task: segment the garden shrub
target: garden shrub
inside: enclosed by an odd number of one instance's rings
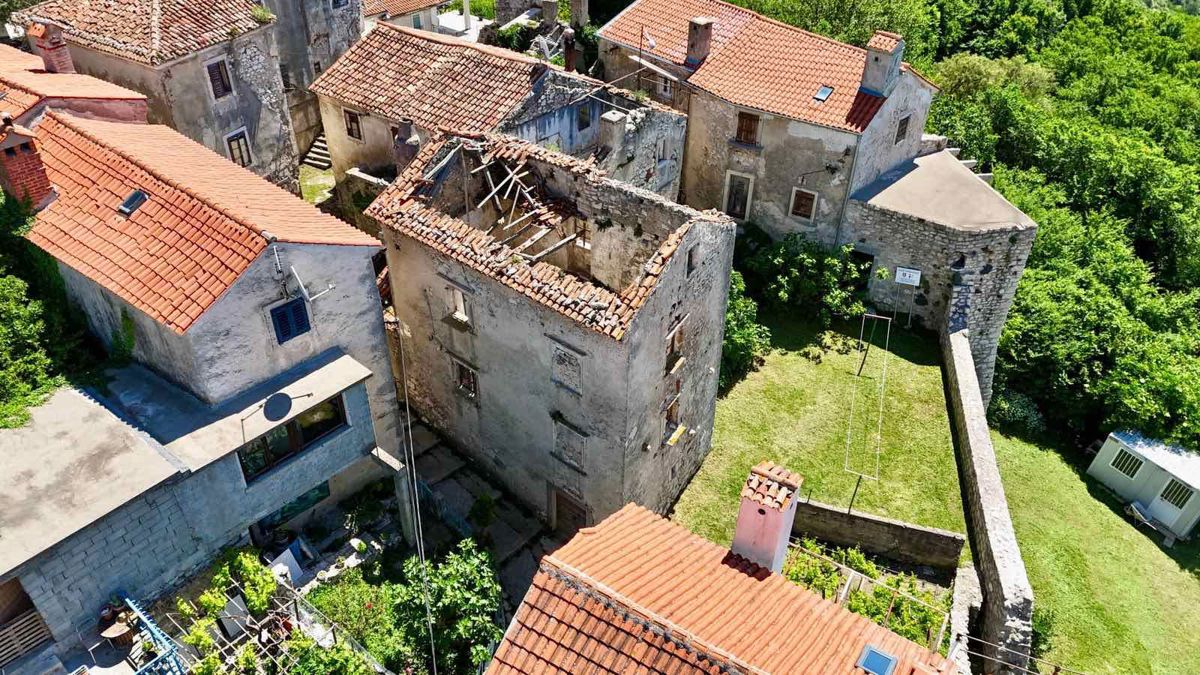
[[[748,256],[745,263],[751,290],[775,308],[799,307],[811,312],[815,310],[822,324],[828,327],[836,318],[848,318],[864,313],[868,263],[855,261],[852,256],[853,248],[850,244],[837,249],[828,249],[793,232],[780,241],[762,246]]]
[[[329,648],[322,648],[305,635],[288,640],[286,647],[290,655],[294,656],[294,664],[287,675],[375,675],[373,670],[364,659],[344,644],[337,644]]]
[[[757,322],[758,307],[756,302],[746,294],[746,287],[741,273],[735,270],[731,274],[720,369],[719,389],[724,392],[747,374],[759,366],[770,347],[770,330]]]

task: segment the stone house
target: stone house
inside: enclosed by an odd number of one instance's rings
[[[379,224],[391,271],[394,312],[399,322],[401,368],[413,407],[549,523],[567,533],[600,520],[633,498],[662,513],[671,506],[706,454],[711,440],[734,232],[733,222],[717,212],[702,213],[611,178],[593,164],[513,137],[475,134],[433,138],[403,173],[365,212]]]
[[[364,34],[370,32],[377,24],[382,23],[422,30],[437,32],[439,28],[438,17],[439,0],[362,0],[362,13],[364,20]]]
[[[664,106],[637,100],[633,94],[512,51],[424,31],[382,24],[353,47],[314,83],[311,89],[319,96],[335,178],[345,205],[368,202],[438,130],[470,132],[499,131],[577,156],[592,156],[610,176],[673,198],[678,187],[686,122],[685,117]]]
[[[52,49],[61,56],[56,67],[61,71],[85,73],[145,94],[149,103],[149,122],[168,126],[271,181],[289,188],[297,188],[298,152],[319,135],[320,120],[315,99],[306,91],[307,84],[360,34],[357,0],[335,0],[336,9],[316,2],[298,9],[281,0],[274,0],[270,10],[253,0],[184,0],[141,0],[100,6],[81,0],[48,0],[14,14],[14,20],[30,27],[27,33],[35,51]]]
[[[1031,246],[1035,224],[969,170],[971,162],[960,164],[943,139],[922,134],[936,86],[903,61],[904,41],[900,35],[878,31],[862,49],[793,27],[720,0],[637,0],[600,30],[600,54],[608,80],[642,91],[689,114],[681,201],[697,208],[720,208],[741,223],[753,223],[777,239],[794,232],[830,247],[850,244],[889,278],[883,281],[872,274],[870,297],[882,309],[912,312],[930,326],[941,330],[948,320],[955,286],[968,287],[957,295],[976,305],[967,314],[981,382],[989,393],[996,343]],[[881,182],[902,182],[889,192],[906,194],[889,207],[877,195],[887,190]]]
[[[0,517],[0,625],[16,613],[35,636],[20,642],[25,659],[65,654],[96,629],[98,609],[118,590],[138,599],[151,599],[212,559],[224,546],[247,541],[266,547],[277,540],[273,533],[342,498],[371,479],[393,476],[401,493],[399,413],[372,261],[379,242],[161,125],[90,119],[49,109],[28,128],[5,119],[0,134],[0,184],[8,195],[28,199],[38,207],[28,240],[55,258],[68,297],[109,352],[132,363],[109,371],[103,387],[67,387],[52,395],[23,428],[0,431],[0,476]],[[5,650],[13,643],[0,639],[3,661],[20,655]]]

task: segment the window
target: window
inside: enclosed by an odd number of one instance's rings
[[[350,110],[344,110],[344,117],[346,132],[350,138],[361,141],[363,137],[361,125],[361,114]]]
[[[563,345],[554,343],[552,357],[552,380],[561,386],[577,394],[582,392],[581,379],[581,354]]]
[[[867,645],[864,649],[856,665],[869,675],[892,675],[896,665],[897,659],[873,646]]]
[[[907,138],[911,115],[906,115],[898,123],[894,144],[899,144]]]
[[[467,308],[467,303],[463,291],[456,287],[451,287],[450,294],[451,318],[463,324],[469,324],[470,320]]]
[[[1134,478],[1143,464],[1143,460],[1122,448],[1120,448],[1111,463],[1111,466],[1130,478]]]
[[[760,120],[758,115],[739,111],[737,125],[736,140],[741,143],[749,145],[758,145],[759,124]]]
[[[472,399],[477,398],[478,390],[477,373],[474,369],[457,359],[453,359],[455,382],[457,390],[462,394]]]
[[[282,84],[285,92],[289,92],[293,90],[290,73],[286,65],[281,63],[279,67]]]
[[[285,424],[275,428],[248,443],[237,451],[246,482],[250,483],[282,462],[314,444],[329,434],[345,426],[346,420],[343,401],[340,395],[307,410]]]
[[[118,207],[118,211],[124,215],[129,216],[133,214],[149,197],[142,190],[138,189],[133,191]]]
[[[313,67],[314,75],[319,75],[322,71],[322,64],[318,61],[313,61]]]
[[[686,268],[687,274],[690,277],[697,267],[698,263],[698,245],[697,245],[690,248],[687,253],[687,264]]]
[[[349,0],[332,0],[332,7],[336,9],[345,7],[349,4]]]
[[[305,302],[303,298],[297,298],[271,309],[270,313],[278,343],[283,344],[292,339],[309,331],[310,325]]]
[[[664,162],[670,159],[667,139],[658,139],[656,147],[656,158],[659,163]]]
[[[833,92],[834,88],[824,85],[822,85],[814,96],[815,101],[825,102]]]
[[[670,402],[666,405],[664,422],[663,445],[674,446],[682,436],[686,429],[681,423],[680,416],[680,403],[681,383],[677,381],[674,395]]]
[[[1192,490],[1176,479],[1172,478],[1168,482],[1160,496],[1165,501],[1178,509],[1183,509],[1189,501],[1193,494]]]
[[[229,95],[232,91],[231,83],[226,61],[222,59],[208,64],[206,66],[209,81],[214,98],[219,100]]]
[[[752,176],[728,171],[726,181],[725,211],[729,216],[742,221],[747,217],[751,199],[753,182]]]
[[[554,420],[554,454],[561,459],[578,470],[583,471],[583,459],[586,446],[586,436],[579,430],[564,420],[557,417]]]
[[[417,13],[413,15],[412,24],[414,29],[422,29],[422,25],[421,14]]]
[[[246,132],[244,129],[235,132],[226,138],[227,147],[230,160],[242,167],[250,166],[252,160]]]
[[[582,131],[589,128],[591,125],[591,111],[590,104],[581,104],[576,109],[576,114],[577,130]]]
[[[665,76],[659,76],[657,84],[657,92],[662,99],[673,100],[673,82]]]
[[[683,355],[684,339],[683,320],[680,320],[672,330],[667,334],[665,346],[666,356],[666,362],[665,369],[666,373],[671,373],[684,359]]]
[[[790,215],[806,220],[812,220],[815,214],[815,209],[817,197],[816,193],[811,191],[793,187]]]

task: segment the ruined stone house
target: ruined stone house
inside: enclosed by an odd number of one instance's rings
[[[512,51],[433,33],[381,24],[328,69],[311,87],[320,99],[329,150],[343,205],[361,210],[438,130],[470,132],[499,131],[577,156],[592,157],[611,177],[673,198],[678,187],[686,122],[684,116],[664,106],[637,100],[633,94]]]
[[[30,27],[28,34],[33,51],[57,54],[52,69],[88,74],[145,94],[149,102],[149,122],[168,126],[238,164],[278,184],[296,189],[298,155],[320,133],[320,117],[315,98],[306,89],[315,76],[353,42],[362,30],[357,0],[295,2],[272,0],[265,6],[253,0],[134,0],[130,2],[97,4],[81,0],[48,0],[14,14],[14,21]]]
[[[0,630],[20,622],[21,640],[0,634],[0,666],[25,673],[12,659],[54,659],[95,638],[98,610],[118,591],[149,600],[212,559],[225,546],[249,540],[262,547],[277,543],[274,531],[295,529],[302,518],[349,495],[366,481],[395,474],[399,449],[399,413],[372,261],[379,242],[171,130],[145,123],[145,109],[105,96],[132,93],[94,80],[91,99],[82,97],[85,76],[26,72],[0,72],[0,185],[10,198],[28,199],[37,210],[27,239],[56,259],[66,293],[96,338],[114,355],[131,363],[108,370],[103,386],[66,386],[32,411],[30,422],[0,433]],[[58,94],[30,96],[30,88],[48,93],[58,81],[65,87]],[[10,87],[10,79],[37,86]]]
[[[604,518],[632,499],[660,512],[669,508],[706,455],[711,440],[734,232],[733,222],[718,212],[700,212],[607,176],[595,164],[512,137],[474,134],[432,138],[396,181],[367,210],[385,240],[401,348],[397,355],[413,407],[505,485],[511,493],[558,528],[568,533]]]
[[[720,208],[740,222],[755,224],[777,239],[793,232],[828,246],[851,244],[889,278],[870,278],[871,299],[882,309],[911,312],[935,329],[945,327],[954,290],[973,305],[967,321],[981,382],[989,392],[996,343],[1032,243],[1035,224],[959,161],[942,139],[922,134],[936,87],[903,60],[904,42],[900,35],[879,31],[862,49],[790,26],[720,0],[637,0],[600,30],[600,54],[609,81],[640,90],[689,114],[680,201],[698,208]],[[921,273],[916,289],[900,282],[916,278],[901,267]]]

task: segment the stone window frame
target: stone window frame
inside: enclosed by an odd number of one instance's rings
[[[794,220],[810,224],[814,222],[816,217],[820,199],[820,193],[816,191],[798,186],[793,186],[788,206],[788,217]],[[807,217],[795,213],[794,208],[796,201],[797,194],[801,192],[812,195],[813,199],[811,215]]]
[[[450,353],[451,369],[451,383],[457,394],[473,402],[477,403],[479,399],[479,373],[478,369],[463,359]],[[463,378],[464,372],[470,374],[470,378]],[[466,386],[464,382],[469,380],[471,386]]]
[[[735,121],[735,133],[733,138],[733,142],[746,147],[761,147],[762,127],[765,120],[764,115],[758,112],[750,110],[737,110]],[[748,118],[754,118],[753,140],[747,140],[742,136],[743,128],[743,117]]]
[[[223,136],[228,159],[233,163],[248,169],[254,164],[255,158],[247,127],[243,126]],[[234,156],[234,149],[230,142],[233,138],[239,134],[243,137],[245,144],[245,152],[248,161],[244,164],[240,163]]]
[[[560,461],[579,473],[586,476],[587,473],[583,466],[587,451],[587,442],[590,435],[581,428],[567,421],[561,413],[553,412],[551,416],[553,434],[551,456]],[[558,444],[560,429],[577,436],[581,445],[580,456],[578,461],[558,451]]]
[[[555,336],[548,333],[544,335],[550,340],[551,346],[551,358],[554,359],[554,350],[560,350],[565,353],[575,356],[579,366],[579,376],[580,384],[578,389],[569,383],[563,381],[556,377],[552,365],[551,372],[551,382],[558,387],[579,397],[583,396],[582,387],[583,379],[584,361],[589,354],[567,343]]]
[[[908,139],[909,132],[911,128],[913,113],[908,113],[900,117],[897,124],[893,145],[899,145]]]
[[[343,129],[347,138],[356,143],[365,144],[365,134],[363,130],[363,119],[368,116],[359,111],[342,106],[343,120]],[[357,137],[351,134],[350,116],[353,115],[356,119],[356,125],[359,136]]]
[[[202,65],[207,92],[210,102],[215,105],[224,103],[237,97],[238,90],[228,56],[221,54],[202,61]],[[225,94],[218,97],[214,90],[210,72],[210,67],[217,64],[221,64],[223,73],[227,81],[229,91]]]
[[[756,177],[752,174],[727,169],[725,177],[723,193],[721,203],[721,210],[736,221],[743,222],[749,220],[752,209]],[[731,177],[734,175],[748,179],[749,183],[747,194],[745,212],[744,216],[738,217],[725,211],[728,204],[729,192],[731,181]]]
[[[673,102],[674,98],[674,84],[671,79],[663,75],[658,75],[655,88],[655,92],[659,98],[666,101]]]

